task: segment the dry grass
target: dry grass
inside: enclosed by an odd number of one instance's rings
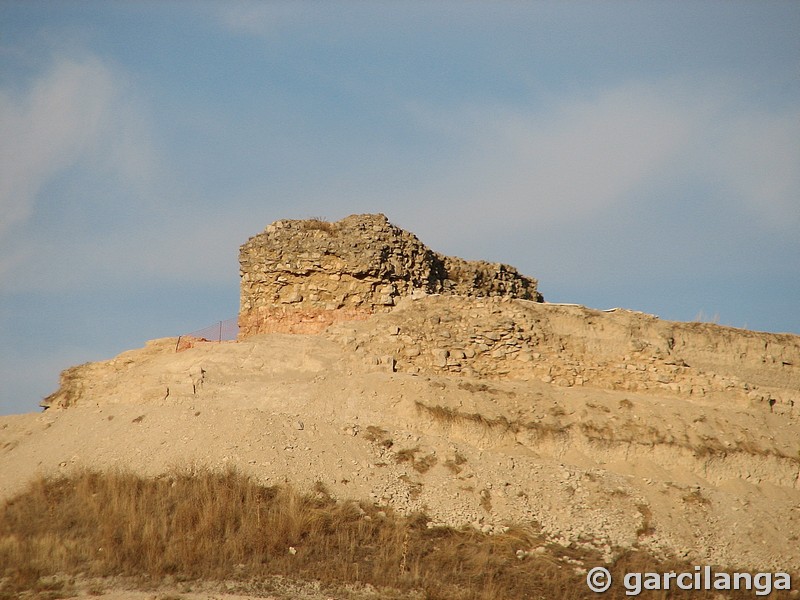
[[[642,518],[641,524],[636,533],[639,538],[653,535],[655,532],[655,527],[652,523],[652,512],[649,506],[645,504],[637,504],[637,508]]]
[[[22,590],[40,590],[48,575],[81,573],[94,577],[147,575],[151,581],[167,577],[224,579],[279,575],[337,583],[361,582],[407,590],[422,589],[428,598],[477,598],[527,597],[541,585],[528,573],[534,564],[517,562],[514,552],[535,543],[523,534],[489,537],[470,531],[428,528],[425,516],[399,517],[384,509],[385,518],[376,506],[334,501],[322,488],[304,496],[287,487],[262,487],[234,471],[222,473],[180,473],[157,479],[144,479],[125,473],[82,472],[70,478],[37,481],[23,494],[9,501],[0,511],[0,597],[10,598]]]
[[[683,496],[683,501],[687,504],[694,505],[702,507],[706,507],[711,504],[711,500],[705,496],[698,490],[693,490],[693,491]]]
[[[336,223],[329,222],[322,218],[318,217],[311,217],[311,218],[301,221],[300,226],[303,230],[308,231],[316,230],[324,232],[330,235],[334,235],[338,232]]]
[[[690,450],[697,459],[723,458],[731,454],[738,453],[772,458],[800,463],[800,451],[794,456],[775,448],[763,448],[753,441],[741,440],[726,444],[722,440],[701,434],[698,442],[692,443],[684,433],[680,438],[653,425],[639,423],[629,420],[621,424],[586,422],[560,422],[557,417],[564,416],[564,410],[557,406],[549,411],[556,420],[542,421],[530,421],[510,420],[503,416],[492,418],[476,413],[465,413],[452,408],[439,405],[432,406],[415,400],[417,410],[428,415],[435,421],[448,426],[470,424],[501,434],[525,432],[534,435],[537,439],[558,438],[566,435],[575,427],[590,441],[600,444],[630,444],[653,447],[657,445],[663,445]],[[605,407],[587,403],[590,408],[609,410]],[[619,406],[627,408],[630,401],[622,400]]]
[[[25,492],[0,507],[0,598],[5,600],[22,596],[53,598],[69,595],[70,577],[145,577],[149,585],[162,580],[225,579],[252,581],[271,576],[320,581],[323,585],[368,584],[409,596],[414,592],[429,600],[548,598],[576,599],[594,597],[586,587],[583,575],[561,560],[545,554],[518,559],[515,553],[542,545],[545,540],[532,528],[511,528],[507,533],[489,536],[470,529],[430,528],[424,515],[403,517],[372,505],[334,501],[322,486],[305,496],[287,487],[262,487],[236,471],[179,473],[156,479],[145,479],[126,473],[103,474],[87,471],[65,478],[34,481]],[[640,552],[624,556],[611,570],[617,577],[630,570],[662,571],[673,566],[658,563]],[[703,592],[680,592],[671,598],[712,598]],[[597,555],[586,552],[579,557],[587,567],[598,563]],[[605,598],[625,598],[624,589],[616,586]]]
[[[367,427],[367,428],[363,436],[367,440],[388,449],[393,446],[393,441],[390,436],[388,431],[377,426],[371,425]]]
[[[430,470],[434,466],[436,465],[438,461],[437,457],[433,454],[428,454],[414,461],[413,466],[414,469],[423,474]]]
[[[444,466],[448,468],[454,475],[460,474],[463,469],[462,465],[463,465],[468,461],[464,456],[457,452],[456,452],[453,458],[445,461]]]
[[[426,413],[437,422],[447,425],[462,424],[469,424],[476,425],[484,429],[502,434],[509,433],[514,434],[524,431],[540,438],[557,437],[566,433],[572,424],[562,424],[558,422],[533,421],[525,422],[518,420],[510,420],[502,415],[495,418],[490,418],[478,413],[465,413],[452,408],[439,405],[431,406],[416,400],[415,405],[418,411]]]
[[[419,473],[424,474],[437,464],[438,460],[435,454],[428,454],[418,458],[417,454],[421,452],[420,448],[417,445],[415,448],[403,449],[395,453],[395,460],[397,463],[410,462],[412,467]]]
[[[477,413],[465,413],[452,408],[439,405],[431,406],[416,400],[415,405],[418,411],[423,412],[427,414],[436,421],[447,425],[458,424],[473,424],[489,430],[499,430],[502,432],[509,432],[516,433],[524,427],[517,421],[510,421],[502,415],[496,418],[489,418]]]

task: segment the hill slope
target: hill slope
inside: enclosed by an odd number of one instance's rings
[[[60,389],[43,401],[44,414],[0,417],[0,497],[9,498],[37,475],[68,472],[82,466],[98,469],[122,468],[153,476],[177,467],[236,468],[266,484],[288,482],[307,490],[320,482],[334,495],[392,507],[402,513],[425,512],[430,524],[469,525],[491,534],[513,523],[541,532],[557,545],[596,550],[609,562],[629,549],[647,549],[659,557],[758,570],[800,570],[800,337],[692,323],[667,322],[643,313],[543,303],[535,280],[504,264],[466,261],[436,253],[380,215],[355,215],[333,224],[317,220],[276,222],[241,246],[242,288],[239,341],[215,343],[194,339],[160,339],[107,361],[73,367],[63,372]]]
[[[630,311],[609,312],[509,299],[480,299],[455,296],[420,296],[362,321],[335,324],[320,335],[265,334],[230,343],[199,342],[177,353],[175,339],[160,339],[108,361],[78,366],[64,373],[62,388],[49,400],[56,407],[41,414],[0,419],[0,491],[7,497],[38,472],[58,472],[81,464],[102,468],[121,466],[149,475],[188,463],[216,468],[233,465],[265,482],[290,482],[308,488],[320,480],[335,496],[358,498],[392,506],[403,512],[423,510],[433,523],[470,524],[485,531],[497,531],[506,523],[537,523],[555,542],[599,548],[609,560],[626,548],[643,547],[662,555],[685,557],[697,562],[776,570],[800,568],[800,423],[794,403],[798,400],[798,337],[731,330],[711,325],[671,323]],[[202,383],[197,383],[198,366],[205,372]]]

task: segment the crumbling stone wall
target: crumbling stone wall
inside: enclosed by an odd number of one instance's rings
[[[241,296],[239,318],[240,337],[261,333],[279,332],[306,333],[319,332],[334,322],[363,319],[374,313],[389,311],[402,297],[435,294],[517,298],[542,302],[535,279],[524,276],[508,265],[448,257],[432,251],[411,233],[392,225],[383,214],[353,215],[334,223],[314,219],[278,221],[270,225],[260,234],[249,239],[240,249]]]
[[[710,324],[663,321],[652,315],[620,309],[601,311],[580,306],[529,302],[502,297],[475,299],[461,297],[433,296],[404,299],[392,313],[375,315],[368,323],[340,323],[326,330],[325,335],[342,345],[345,354],[361,355],[365,363],[381,371],[459,377],[469,380],[512,380],[539,381],[562,387],[582,386],[636,392],[671,393],[698,398],[721,393],[728,402],[752,403],[779,414],[791,414],[800,403],[800,336],[747,331]]]

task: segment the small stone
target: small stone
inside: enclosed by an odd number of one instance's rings
[[[381,357],[380,362],[381,365],[385,366],[387,371],[391,373],[395,372],[396,368],[396,360],[393,356],[389,355],[384,355],[386,356]]]
[[[449,356],[449,351],[445,349],[432,349],[433,358],[433,362],[435,366],[440,367],[445,367],[447,364],[447,360]]]
[[[280,301],[285,304],[295,303],[303,302],[303,295],[299,293],[295,292]]]

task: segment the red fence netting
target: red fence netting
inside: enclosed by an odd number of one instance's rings
[[[179,336],[176,345],[176,352],[190,348],[201,342],[209,342],[236,341],[238,334],[238,318],[231,318],[208,326],[196,331]]]

